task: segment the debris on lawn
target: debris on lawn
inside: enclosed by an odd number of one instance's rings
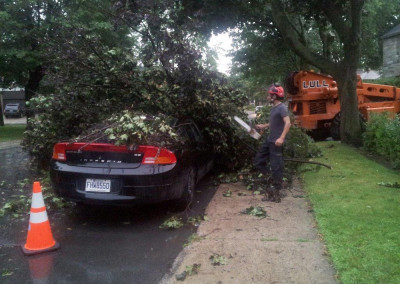
[[[162,147],[175,145],[176,146],[184,142],[180,138],[175,128],[171,127],[173,119],[172,117],[160,114],[156,116],[148,115],[141,112],[125,110],[111,116],[109,119],[94,125],[73,140],[74,142],[85,141],[95,142],[114,143],[117,145],[138,145],[141,143],[145,143]]]
[[[268,242],[279,241],[279,239],[277,238],[261,238],[261,241],[264,242]]]
[[[380,182],[379,184],[378,182],[378,185],[391,188],[400,188],[400,183],[397,182],[391,183]]]
[[[184,281],[188,275],[189,276],[190,276],[198,274],[199,270],[201,266],[201,264],[195,264],[187,266],[186,265],[185,271],[179,274],[175,275],[177,281]]]
[[[13,271],[6,269],[4,269],[1,274],[2,277],[7,277],[13,275],[14,273]]]
[[[183,247],[187,247],[191,245],[192,243],[200,241],[205,239],[205,237],[204,236],[200,236],[195,233],[191,235],[190,235],[187,241],[184,243]]]
[[[232,197],[232,191],[229,190],[225,192],[223,194],[224,197]]]
[[[208,219],[209,218],[205,215],[202,215],[198,216],[192,216],[188,218],[187,223],[192,224],[194,226],[199,226],[202,221],[207,221]]]
[[[0,209],[0,217],[7,214],[16,219],[22,217],[26,216],[29,212],[32,196],[32,187],[34,179],[30,180],[26,178],[18,181],[15,186],[9,185],[5,189],[16,193],[11,195],[9,199]],[[46,205],[47,210],[66,208],[72,205],[73,203],[67,202],[56,196],[51,188],[50,183],[49,177],[43,176],[35,179],[41,183],[42,189],[43,198]]]
[[[305,195],[294,195],[291,197],[296,198],[305,198]]]
[[[247,208],[243,211],[240,213],[254,216],[260,218],[266,218],[267,216],[267,212],[261,207],[260,206],[256,207],[250,206],[252,207]]]
[[[218,175],[217,179],[219,183],[235,183],[242,179],[243,177],[244,176],[240,176],[236,173],[231,173],[229,174],[223,173],[219,175]]]
[[[227,263],[227,261],[226,257],[222,256],[218,254],[214,254],[212,255],[211,255],[209,259],[211,260],[211,264],[215,266],[224,265],[228,264]]]
[[[311,242],[313,241],[309,239],[305,239],[301,238],[296,240],[298,242]]]
[[[185,224],[182,221],[182,219],[175,216],[172,216],[172,217],[164,221],[163,224],[160,225],[159,228],[164,229],[176,229],[180,228]]]
[[[185,271],[188,276],[190,276],[198,274],[199,270],[201,266],[201,264],[196,264],[195,262],[195,264],[188,266],[187,265]]]
[[[179,274],[176,274],[175,277],[177,281],[184,281],[186,279],[186,275],[187,276],[185,271]]]

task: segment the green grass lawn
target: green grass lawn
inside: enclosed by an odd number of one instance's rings
[[[17,140],[21,140],[22,138],[23,132],[25,131],[26,127],[26,125],[6,125],[4,126],[0,126],[0,142],[3,142]]]
[[[319,171],[314,170],[308,171],[310,166],[303,166],[302,179],[307,193],[312,203],[318,224],[340,279],[344,283],[400,283],[400,188],[391,188],[379,185],[378,183],[391,183],[400,182],[400,176],[398,171],[389,169],[365,157],[356,149],[337,142],[323,142],[318,144],[325,156],[316,160],[329,164],[334,168],[330,170],[322,167]]]

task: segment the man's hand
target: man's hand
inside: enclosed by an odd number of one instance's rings
[[[281,137],[279,138],[275,141],[275,145],[279,147],[281,147],[283,144],[285,139]]]
[[[255,127],[257,130],[261,130],[265,129],[270,125],[267,123],[265,124],[259,124],[255,125]]]

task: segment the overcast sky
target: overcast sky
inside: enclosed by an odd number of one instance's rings
[[[218,61],[217,59],[218,67],[218,71],[222,72],[223,73],[228,74],[230,69],[231,63],[232,58],[227,55],[229,52],[231,48],[232,44],[232,40],[229,36],[229,32],[226,32],[221,34],[212,36],[209,42],[209,46],[214,49],[215,49],[218,55]]]

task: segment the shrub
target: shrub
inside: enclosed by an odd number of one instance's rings
[[[398,168],[400,167],[400,120],[398,116],[393,119],[390,118],[386,112],[382,114],[372,114],[370,119],[366,125],[366,130],[363,135],[363,144],[366,150],[371,151],[377,154],[381,155],[390,161],[393,167]]]
[[[374,80],[363,80],[363,82],[375,84],[389,85],[392,86],[400,87],[400,78],[398,77],[391,77],[389,78],[381,78]]]

